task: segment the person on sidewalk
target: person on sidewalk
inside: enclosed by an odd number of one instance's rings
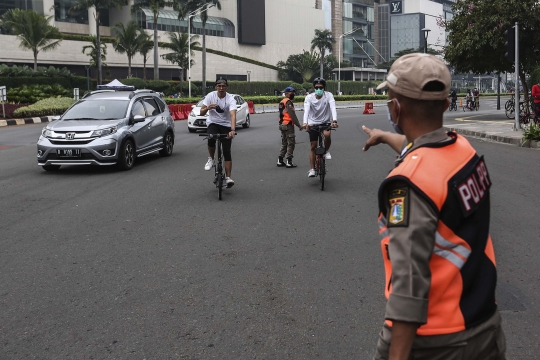
[[[279,103],[279,128],[281,132],[282,143],[278,159],[277,166],[279,167],[294,168],[298,166],[292,162],[295,146],[295,125],[302,131],[302,127],[296,115],[294,107],[293,100],[296,94],[296,90],[292,87],[287,87],[285,90],[285,98]],[[284,162],[284,158],[286,158],[286,162]]]
[[[531,91],[531,95],[532,95],[535,107],[535,119],[536,119],[540,118],[540,82],[538,83],[533,85]]]
[[[319,77],[314,79],[313,83],[315,92],[305,97],[304,104],[304,112],[303,123],[306,130],[309,134],[311,148],[310,155],[310,169],[308,173],[308,177],[315,177],[316,173],[314,169],[315,165],[315,150],[317,147],[319,132],[315,130],[310,130],[310,126],[316,126],[327,125],[336,128],[338,127],[336,106],[334,97],[331,92],[325,91],[326,83],[325,79]],[[325,159],[330,161],[331,157],[329,150],[331,143],[331,131],[327,129],[324,133],[324,140],[326,152]]]
[[[200,111],[201,117],[208,113],[207,124],[207,134],[228,134],[228,137],[221,141],[225,163],[225,173],[226,175],[225,184],[227,188],[231,188],[235,183],[231,178],[232,166],[232,161],[231,150],[232,140],[235,136],[236,120],[237,104],[233,95],[227,93],[228,83],[226,78],[220,77],[215,84],[216,91],[207,94],[203,101],[203,105]],[[208,139],[208,148],[209,156],[204,170],[209,171],[214,165],[214,157],[216,146],[216,139]]]
[[[378,87],[388,87],[388,118],[397,134],[362,127],[369,136],[363,150],[380,143],[389,144],[400,156],[379,191],[379,232],[382,238],[381,247],[386,275],[385,292],[387,299],[385,323],[379,337],[374,360],[504,360],[506,347],[500,316],[495,299],[497,276],[494,248],[489,232],[491,182],[484,158],[478,154],[464,137],[443,129],[443,114],[449,105],[448,94],[451,78],[447,66],[436,57],[426,54],[410,54],[397,59],[391,67],[387,80]]]

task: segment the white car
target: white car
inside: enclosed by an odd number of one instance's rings
[[[199,130],[206,130],[207,127],[206,122],[208,115],[202,116],[200,114],[201,107],[203,106],[203,100],[200,100],[192,109],[191,113],[189,114],[187,124],[189,132],[193,133]],[[233,94],[234,97],[237,103],[236,125],[242,125],[243,128],[250,128],[250,116],[248,107],[248,103],[239,95]]]

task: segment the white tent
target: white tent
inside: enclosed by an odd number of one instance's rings
[[[97,90],[115,90],[130,91],[134,91],[135,87],[134,86],[126,85],[122,84],[121,82],[116,79],[107,84],[97,86]]]

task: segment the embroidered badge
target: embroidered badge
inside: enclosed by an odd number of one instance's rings
[[[407,214],[408,208],[406,202],[407,190],[402,188],[398,189],[391,190],[389,198],[390,209],[388,219],[389,225],[406,225]]]

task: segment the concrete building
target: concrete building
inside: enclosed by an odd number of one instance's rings
[[[222,10],[211,8],[208,12],[209,18],[206,25],[206,44],[207,48],[246,58],[274,66],[280,61],[286,61],[289,55],[301,53],[303,49],[309,50],[315,29],[324,29],[324,13],[316,0],[220,0]],[[0,4],[0,15],[11,8],[31,9],[48,16],[53,16],[52,24],[66,34],[92,35],[96,33],[94,18],[94,9],[70,14],[69,9],[73,6],[74,0],[2,0]],[[158,22],[154,24],[150,9],[144,9],[132,15],[131,6],[134,0],[129,0],[124,8],[101,11],[100,35],[110,36],[112,26],[119,22],[127,23],[130,19],[135,19],[141,27],[152,33],[155,26],[158,30],[159,41],[167,42],[167,31],[178,31],[187,32],[187,20],[178,20],[178,14],[171,8],[166,8],[160,11]],[[207,81],[213,81],[218,74],[227,76],[232,79],[245,80],[249,70],[251,81],[263,81],[278,80],[278,74],[276,70],[263,66],[210,53],[207,53]],[[57,51],[40,53],[38,57],[38,66],[55,65],[69,67],[71,71],[84,75],[86,71],[84,67],[89,61],[89,57],[82,53],[82,47],[89,43],[64,40]],[[0,54],[0,63],[33,63],[32,52],[20,49],[14,36],[3,34],[0,38],[4,50]],[[115,52],[111,44],[107,44],[107,63],[112,77],[127,77],[127,56]],[[174,79],[179,77],[180,71],[178,67],[159,58],[160,79]],[[191,75],[192,80],[202,80],[202,53],[196,50]],[[138,54],[133,60],[133,76],[142,77],[143,58]],[[202,24],[199,16],[195,16],[191,19],[195,34],[202,34]],[[153,78],[153,56],[152,55],[147,63],[147,78]],[[159,48],[159,54],[163,55],[170,50]],[[201,35],[198,41],[202,42]]]

